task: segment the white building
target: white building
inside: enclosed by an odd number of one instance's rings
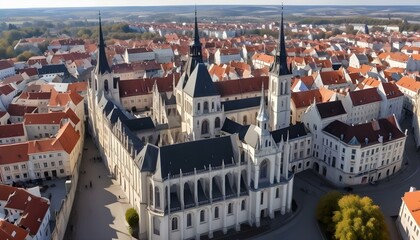
[[[92,76],[88,92],[89,124],[92,135],[109,170],[121,185],[130,202],[140,214],[140,237],[151,239],[166,239],[170,236],[175,239],[198,238],[203,235],[213,236],[213,232],[221,230],[226,233],[229,228],[240,230],[240,223],[259,226],[262,218],[267,216],[273,218],[276,211],[285,214],[291,211],[294,175],[289,170],[289,165],[293,165],[296,172],[305,169],[311,165],[311,150],[307,151],[307,146],[312,144],[310,138],[303,125],[288,129],[283,128],[277,131],[270,132],[270,118],[274,118],[272,129],[277,129],[276,126],[289,126],[290,114],[290,80],[285,62],[285,50],[278,60],[272,74],[271,79],[277,84],[269,84],[270,104],[266,104],[265,88],[261,86],[261,92],[249,99],[235,99],[222,102],[219,90],[213,82],[206,67],[202,62],[201,47],[198,38],[198,28],[196,23],[194,44],[190,48],[190,55],[185,70],[174,90],[160,92],[158,83],[153,84],[153,118],[155,122],[154,134],[146,138],[153,123],[145,118],[137,118],[122,109],[124,102],[119,94],[120,84],[113,81],[113,75],[107,63],[101,28],[100,33],[98,64]],[[244,126],[228,119],[233,112],[246,114],[255,124]],[[239,128],[244,129],[244,134],[237,132]],[[271,106],[267,115],[266,105]],[[180,122],[172,124],[177,118]],[[293,156],[293,161],[288,160]]]
[[[347,113],[347,123],[352,124],[364,123],[365,122],[370,121],[375,118],[376,119],[380,116],[381,103],[382,99],[378,92],[376,88],[368,88],[363,90],[353,91],[349,92],[342,100],[343,105]]]
[[[420,206],[419,201],[420,203],[420,192],[414,187],[410,187],[409,192],[405,192],[404,196],[402,198],[402,202],[399,213],[397,221],[396,220],[402,240],[406,240],[416,239],[420,238],[420,214],[418,210]]]
[[[127,48],[125,51],[124,58],[126,63],[138,62],[149,61],[154,61],[155,59],[155,54],[153,50],[146,48]]]

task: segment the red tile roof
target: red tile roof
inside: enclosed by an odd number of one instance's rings
[[[405,137],[405,134],[399,129],[398,125],[394,116],[390,116],[390,117],[373,121],[368,123],[360,124],[352,126],[337,120],[331,123],[322,130],[327,132],[339,138],[343,138],[342,142],[348,143],[355,140],[363,147],[379,143],[379,136],[383,136],[382,141],[385,143],[392,140],[399,139]],[[366,137],[368,141],[366,142]],[[388,137],[391,136],[391,139]]]
[[[25,230],[19,227],[4,220],[0,220],[0,239],[9,240],[25,240],[28,236],[29,234],[30,233]]]
[[[328,102],[334,94],[335,92],[331,90],[329,90],[325,88],[321,88],[319,89],[315,89],[307,91],[297,92],[292,92],[291,95],[291,99],[297,109],[307,107],[315,101],[317,103]]]
[[[6,60],[1,60],[0,63],[0,70],[2,70],[10,68],[14,68],[14,66],[13,62]]]
[[[29,125],[34,124],[32,125],[45,124],[49,125],[56,124],[60,124],[62,120],[63,119],[67,117],[66,113],[64,112],[51,112],[47,113],[24,114],[24,123],[25,125]]]
[[[21,143],[4,145],[0,145],[0,165],[6,164],[10,164],[24,162],[28,161],[28,143],[24,142],[26,143]]]
[[[347,83],[346,79],[344,77],[342,72],[338,70],[336,71],[334,71],[320,72],[321,78],[324,85],[328,85],[339,84]]]
[[[217,82],[214,83],[219,92],[221,96],[221,97],[225,97],[233,95],[242,94],[253,92],[260,92],[261,90],[262,83],[264,83],[264,89],[268,89],[268,83],[269,77],[264,76],[262,77],[257,77],[247,78],[232,80]]]
[[[25,113],[31,113],[36,112],[37,107],[33,107],[20,105],[14,104],[9,104],[7,111],[10,115],[11,116],[24,116]]]
[[[388,100],[389,99],[396,98],[404,95],[395,84],[396,83],[382,83],[383,88],[386,96]]]
[[[0,138],[7,138],[14,137],[25,136],[24,126],[22,123],[18,123],[16,124],[0,125]]]
[[[360,90],[356,91],[353,91],[349,93],[350,98],[353,104],[353,106],[358,106],[372,103],[377,102],[381,102],[382,99],[377,90],[377,88],[369,88],[367,89]]]
[[[128,97],[132,96],[143,95],[151,93],[153,88],[154,83],[156,82],[159,92],[169,92],[173,90],[173,82],[175,79],[175,85],[176,85],[180,77],[178,73],[170,74],[166,77],[160,78],[144,79],[124,80],[119,82],[120,97]]]

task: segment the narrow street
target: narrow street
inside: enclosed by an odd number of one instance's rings
[[[128,232],[128,226],[125,220],[125,210],[131,207],[127,202],[124,194],[119,185],[112,179],[108,177],[108,172],[103,163],[93,159],[95,157],[99,155],[97,150],[93,143],[91,138],[86,138],[83,157],[80,169],[81,171],[74,204],[64,239],[81,240],[127,239],[132,239]],[[92,187],[89,186],[92,182]]]

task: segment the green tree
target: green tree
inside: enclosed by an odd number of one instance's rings
[[[24,52],[18,55],[17,58],[18,61],[26,61],[31,57],[35,55],[35,54],[29,51],[24,51]]]
[[[321,197],[320,201],[318,203],[316,210],[316,215],[317,219],[324,227],[329,234],[333,235],[335,230],[335,224],[333,221],[334,212],[338,210],[339,210],[338,203],[338,202],[343,196],[343,194],[337,191],[331,191]]]
[[[336,224],[335,231],[335,239],[344,240],[375,240],[379,239],[384,240],[389,240],[389,235],[383,214],[378,206],[373,204],[373,200],[368,197],[362,197],[355,195],[346,195],[339,200],[338,203],[339,210],[334,212],[333,220]]]
[[[137,212],[134,208],[130,208],[128,209],[127,210],[125,216],[127,222],[131,228],[133,228],[138,227],[139,217],[138,213]]]

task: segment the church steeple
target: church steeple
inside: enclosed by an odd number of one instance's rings
[[[283,18],[283,6],[282,4],[281,20],[280,24],[279,41],[279,47],[278,52],[276,56],[276,60],[272,68],[272,72],[278,74],[279,76],[286,75],[290,74],[290,70],[288,68],[287,59],[287,55],[285,43],[284,25]]]
[[[267,124],[269,120],[268,114],[267,114],[265,106],[265,94],[264,83],[262,83],[261,95],[260,106],[258,114],[256,119],[257,121],[258,126],[263,130],[267,130]]]
[[[109,67],[106,55],[105,48],[106,47],[103,36],[101,22],[101,15],[99,11],[99,33],[98,52],[97,63],[96,70],[96,74],[105,74],[106,72],[111,73],[110,67]]]
[[[193,72],[195,68],[199,63],[203,63],[202,54],[202,50],[199,35],[198,25],[197,16],[197,11],[195,8],[195,13],[194,34],[194,40],[190,48],[189,54],[189,58],[186,65],[185,71],[187,75],[188,78],[192,72]],[[184,85],[185,87],[185,82]]]

